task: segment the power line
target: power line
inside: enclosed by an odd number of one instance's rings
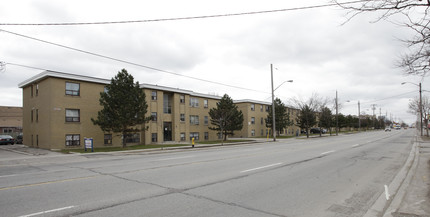
[[[247,12],[236,13],[224,14],[208,15],[196,16],[185,17],[169,18],[165,18],[142,20],[116,21],[89,22],[74,22],[52,23],[0,23],[0,25],[5,26],[66,26],[89,25],[98,25],[119,24],[142,23],[154,22],[173,21],[200,19],[227,17],[239,16],[250,15],[262,14],[284,12],[291,11],[312,9],[342,5],[354,4],[355,3],[367,2],[370,0],[359,0],[355,1],[352,1],[340,3],[333,3],[318,5],[309,6],[305,6],[293,8],[279,9],[259,11]]]
[[[25,38],[41,42],[56,46],[67,49],[99,57],[131,65],[143,68],[149,69],[155,71],[173,75],[187,78],[204,82],[215,84],[232,88],[240,89],[250,91],[263,93],[268,94],[268,92],[241,87],[227,84],[219,82],[212,81],[200,78],[185,75],[165,70],[132,62],[100,54],[75,48],[68,46],[63,45],[32,37],[13,32],[8,31],[1,29],[0,28],[0,32],[3,32],[11,34]],[[31,67],[23,66],[29,68],[40,69],[35,67]],[[13,65],[17,65],[19,64],[15,64]]]

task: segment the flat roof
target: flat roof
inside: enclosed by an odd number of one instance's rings
[[[60,78],[75,80],[103,84],[110,84],[111,80],[109,79],[105,79],[87,76],[68,73],[46,70],[18,84],[18,87],[21,88],[31,84],[36,83],[49,77],[53,77]],[[149,84],[143,83],[145,84],[139,84],[141,88],[146,89],[150,89],[166,91],[186,94],[199,97],[206,98],[216,99],[220,99],[223,97],[214,95],[198,93],[188,90],[157,85]]]

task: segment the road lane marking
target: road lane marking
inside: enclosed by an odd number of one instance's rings
[[[48,213],[60,211],[73,208],[76,206],[69,206],[67,207],[60,208],[44,211],[35,213],[21,216],[19,217],[28,217],[40,215]]]
[[[155,160],[158,161],[164,161],[173,160],[182,159],[194,157],[195,156],[182,156],[184,157],[179,157],[167,158]]]
[[[17,176],[17,174],[12,174],[14,175],[6,175],[0,176],[0,178],[9,177]]]
[[[388,201],[390,198],[389,189],[388,191],[388,186],[386,185],[384,185],[385,191],[386,200]]]
[[[356,144],[352,146],[354,148],[360,146],[360,144]]]
[[[330,151],[324,152],[319,155],[325,155],[336,152],[336,150],[332,150]]]
[[[59,180],[55,181],[51,181],[38,183],[22,185],[7,187],[0,188],[0,191],[4,190],[8,190],[22,188],[27,187],[38,186],[48,184],[59,183],[63,182],[79,180],[86,179],[94,178],[100,175],[95,175],[93,176],[82,177],[67,179]]]
[[[260,167],[250,169],[242,171],[239,173],[244,173],[253,171],[266,168],[275,166],[283,164],[281,163],[276,163],[274,164],[268,165]]]

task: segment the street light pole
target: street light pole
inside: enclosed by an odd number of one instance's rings
[[[419,87],[419,92],[420,100],[419,104],[420,110],[419,108],[420,116],[420,133],[422,137],[423,135],[423,117],[422,106],[423,108],[422,103],[422,94],[421,81],[418,85],[414,83],[410,82],[402,82],[401,85],[403,85],[407,83],[409,83],[415,85]]]
[[[360,101],[358,101],[358,120],[359,118],[358,123],[358,128],[360,132],[361,130],[361,125],[360,110]]]
[[[422,125],[423,121],[422,103],[422,96],[421,81],[419,84],[420,103],[420,126],[421,124],[420,128],[421,136],[423,136],[423,129]]]
[[[336,105],[336,136],[338,136],[338,93],[336,89],[336,97],[335,101]]]
[[[271,71],[271,78],[272,100],[272,127],[273,141],[276,141],[276,132],[275,115],[275,110],[274,95],[274,91],[273,74],[273,66],[272,64],[270,65]]]

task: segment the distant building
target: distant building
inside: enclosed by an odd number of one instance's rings
[[[23,109],[24,108],[20,107],[0,106],[0,134],[6,134],[11,135],[15,137],[19,134],[22,133],[23,117]]]

